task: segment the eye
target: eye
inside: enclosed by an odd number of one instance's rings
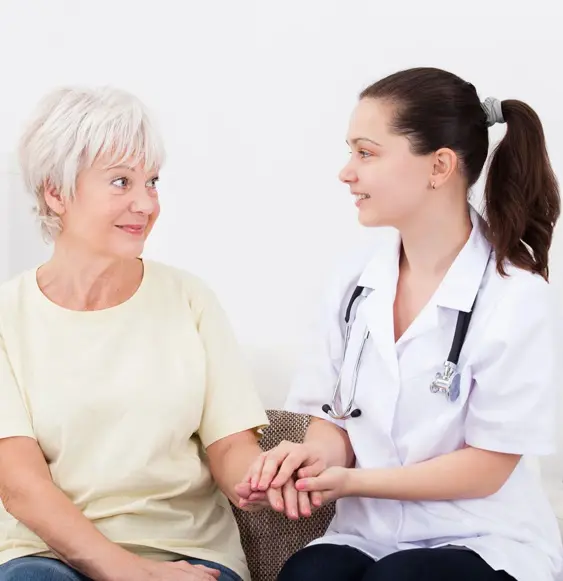
[[[111,184],[119,188],[125,188],[129,184],[129,180],[125,177],[121,177],[116,179],[111,182]]]
[[[359,149],[358,154],[361,158],[366,158],[371,156],[372,154],[369,152],[365,150],[360,150]]]
[[[160,178],[158,176],[153,178],[147,182],[147,187],[152,188],[154,188],[153,189],[157,187],[157,184]]]

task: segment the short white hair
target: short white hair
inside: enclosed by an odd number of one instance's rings
[[[110,87],[93,88],[65,87],[49,93],[40,102],[20,141],[19,152],[20,165],[26,187],[35,195],[36,201],[35,209],[45,238],[51,240],[61,229],[60,219],[46,204],[44,193],[47,184],[56,189],[60,195],[69,198],[74,197],[77,177],[81,170],[91,166],[97,158],[103,157],[108,160],[108,166],[126,163],[134,165],[141,163],[149,170],[161,168],[164,162],[165,154],[161,139],[144,105],[130,93]]]

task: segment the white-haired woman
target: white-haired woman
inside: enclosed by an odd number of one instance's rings
[[[223,311],[211,290],[197,277],[165,265],[139,258],[159,213],[157,182],[163,156],[160,140],[141,102],[127,93],[110,89],[88,90],[68,89],[56,91],[42,101],[20,144],[21,167],[28,187],[35,195],[42,228],[55,244],[51,260],[0,286],[0,580],[49,580],[176,581],[249,578],[236,524],[228,500],[239,502],[234,487],[260,452],[255,431],[268,423]]]

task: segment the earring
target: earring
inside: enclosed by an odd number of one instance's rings
[[[434,181],[432,181],[431,184],[432,189],[434,190],[436,189],[436,185]]]

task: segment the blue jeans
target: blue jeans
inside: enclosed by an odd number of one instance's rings
[[[0,566],[0,581],[89,581],[87,578],[62,562],[55,559],[42,557],[29,556],[14,559]],[[238,575],[229,569],[219,564],[208,561],[196,559],[187,559],[185,560],[194,565],[204,565],[222,571],[218,581],[242,581]]]

